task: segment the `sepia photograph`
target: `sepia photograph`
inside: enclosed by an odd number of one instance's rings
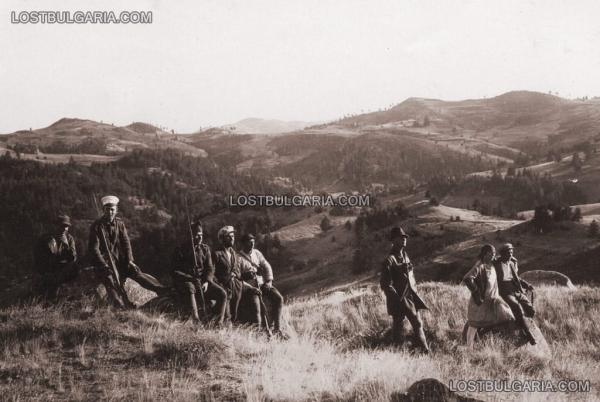
[[[0,401],[180,401],[319,402],[600,401],[600,5],[597,1],[535,0],[221,0],[101,0],[5,0],[0,5]]]

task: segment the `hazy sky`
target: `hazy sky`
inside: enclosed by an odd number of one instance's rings
[[[144,1],[1,1],[0,8],[0,133],[47,126],[61,117],[80,117],[122,125],[141,120],[187,133],[211,125],[220,125],[251,117],[314,121],[333,119],[346,114],[383,108],[413,96],[454,100],[495,96],[507,91],[521,89],[559,92],[562,97],[600,96],[600,1],[510,1],[344,0]],[[153,11],[152,25],[105,25],[11,24],[11,10],[104,10],[109,11],[136,10]]]

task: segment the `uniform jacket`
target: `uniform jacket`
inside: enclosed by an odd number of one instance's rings
[[[502,261],[499,259],[494,260],[494,266],[496,273],[499,286],[504,280],[504,273],[502,268],[502,264],[508,264],[510,269],[512,273],[512,281],[517,292],[523,293],[524,291],[523,286],[527,287],[530,286],[529,283],[519,278],[518,273],[518,262],[516,258],[512,257],[507,261]],[[502,293],[502,286],[499,287]]]
[[[412,266],[407,254],[404,252],[400,255],[390,254],[383,263],[380,280],[380,286],[386,295],[386,299],[388,314],[393,315],[403,314],[408,309],[414,312],[420,309],[427,309],[426,305],[416,292],[416,283],[414,277]]]
[[[77,258],[75,243],[73,236],[67,233],[67,244],[61,241],[59,236],[52,234],[45,234],[39,239],[34,250],[34,259],[36,271],[41,274],[51,274],[53,270],[60,269],[60,267],[75,262]]]
[[[102,234],[103,232],[114,261],[117,266],[126,266],[133,261],[132,250],[129,237],[124,223],[119,217],[115,217],[114,221],[110,223],[103,217],[94,222],[90,229],[89,242],[88,247],[91,258],[94,265],[105,266],[110,266],[110,262],[106,248],[103,239]]]
[[[198,278],[205,282],[214,280],[214,273],[215,269],[212,260],[211,251],[208,245],[202,244],[196,246],[192,248],[191,241],[187,241],[175,249],[172,258],[172,275],[174,281],[184,281]],[[194,259],[195,252],[195,261]]]

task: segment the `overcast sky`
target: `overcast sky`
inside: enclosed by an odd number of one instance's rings
[[[188,133],[202,127],[232,123],[247,117],[311,121],[331,120],[343,115],[384,108],[413,96],[453,100],[490,97],[512,90],[552,91],[569,98],[600,95],[600,1],[457,1],[397,0],[389,1],[327,0],[159,1],[53,1],[1,1],[0,8],[0,133],[47,126],[61,117],[78,117],[124,125],[139,120]],[[136,10],[153,11],[152,25],[105,25],[11,24],[11,10],[104,10],[109,11]]]

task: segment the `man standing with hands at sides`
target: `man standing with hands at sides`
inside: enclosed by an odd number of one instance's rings
[[[88,247],[94,265],[106,289],[109,300],[117,308],[135,308],[136,306],[130,301],[124,288],[124,284],[127,278],[131,278],[143,287],[160,295],[169,289],[152,276],[143,272],[134,262],[130,241],[125,224],[117,215],[119,199],[114,196],[106,196],[101,199],[103,210],[103,216],[95,221],[91,226]]]
[[[408,236],[401,227],[393,227],[390,236],[392,247],[388,256],[385,260],[381,271],[380,286],[385,294],[388,314],[392,316],[393,320],[392,334],[394,342],[399,345],[402,341],[402,331],[404,318],[408,319],[414,330],[416,340],[424,354],[430,351],[425,336],[419,310],[428,308],[416,292],[416,282],[414,276],[412,264],[405,250]]]
[[[175,251],[173,255],[173,268],[172,277],[176,289],[191,312],[191,316],[194,321],[199,321],[198,304],[199,298],[202,309],[207,309],[210,300],[215,300],[216,304],[214,308],[215,315],[214,320],[219,327],[223,324],[227,306],[227,292],[220,286],[214,282],[214,274],[215,268],[212,261],[211,251],[208,245],[202,243],[203,235],[202,223],[196,221],[191,224],[191,240],[189,231],[186,239]],[[202,311],[207,315],[207,310]]]

